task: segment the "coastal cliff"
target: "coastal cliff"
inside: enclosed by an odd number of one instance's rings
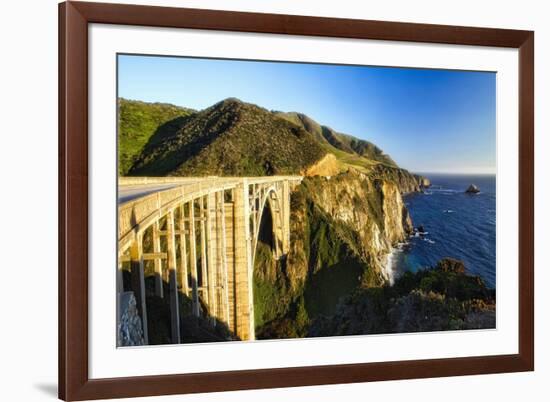
[[[427,178],[419,175],[413,174],[406,170],[396,167],[379,164],[373,167],[370,173],[372,177],[393,182],[397,185],[400,191],[404,194],[422,191],[431,186],[431,181]]]
[[[312,203],[335,221],[349,228],[351,236],[350,241],[356,254],[364,261],[372,264],[371,270],[375,276],[383,279],[374,282],[379,283],[389,279],[389,273],[385,271],[385,257],[396,243],[404,240],[412,230],[412,223],[408,212],[403,202],[398,185],[392,181],[370,177],[362,173],[351,170],[329,178],[315,177],[306,179],[303,185]]]

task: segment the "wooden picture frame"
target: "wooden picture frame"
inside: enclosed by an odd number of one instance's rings
[[[526,31],[312,17],[99,3],[66,2],[59,5],[59,398],[66,400],[75,400],[160,395],[314,385],[526,371],[534,370],[534,45],[534,32]],[[301,367],[101,379],[90,379],[88,371],[88,75],[88,26],[93,23],[249,32],[346,38],[502,47],[519,49],[519,229],[519,344],[519,354],[506,355]]]

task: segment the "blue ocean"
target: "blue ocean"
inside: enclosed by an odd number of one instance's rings
[[[496,181],[494,175],[458,175],[426,174],[433,186],[422,193],[407,194],[404,199],[415,227],[425,234],[416,233],[409,238],[408,242],[401,244],[391,256],[391,262],[394,275],[398,276],[405,271],[416,271],[423,268],[434,266],[441,258],[448,257],[462,260],[465,264],[468,273],[481,276],[488,286],[495,287],[496,265]],[[464,193],[470,184],[475,184],[481,191],[477,194]]]

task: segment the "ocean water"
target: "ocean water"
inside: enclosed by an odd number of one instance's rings
[[[424,175],[432,181],[432,187],[421,193],[406,195],[404,199],[412,219],[415,228],[423,227],[425,235],[417,234],[410,237],[406,243],[399,245],[388,259],[395,278],[407,270],[414,271],[435,265],[441,258],[450,257],[462,260],[465,264],[467,272],[481,276],[488,286],[495,287],[496,265],[496,181],[494,175],[429,175]],[[464,193],[470,184],[474,184],[482,191],[475,195]]]

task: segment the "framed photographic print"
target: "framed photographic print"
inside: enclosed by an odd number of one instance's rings
[[[534,370],[533,309],[533,188],[534,32],[524,31],[128,5],[68,2],[60,4],[59,211],[59,387],[61,399],[76,400],[341,383]]]

